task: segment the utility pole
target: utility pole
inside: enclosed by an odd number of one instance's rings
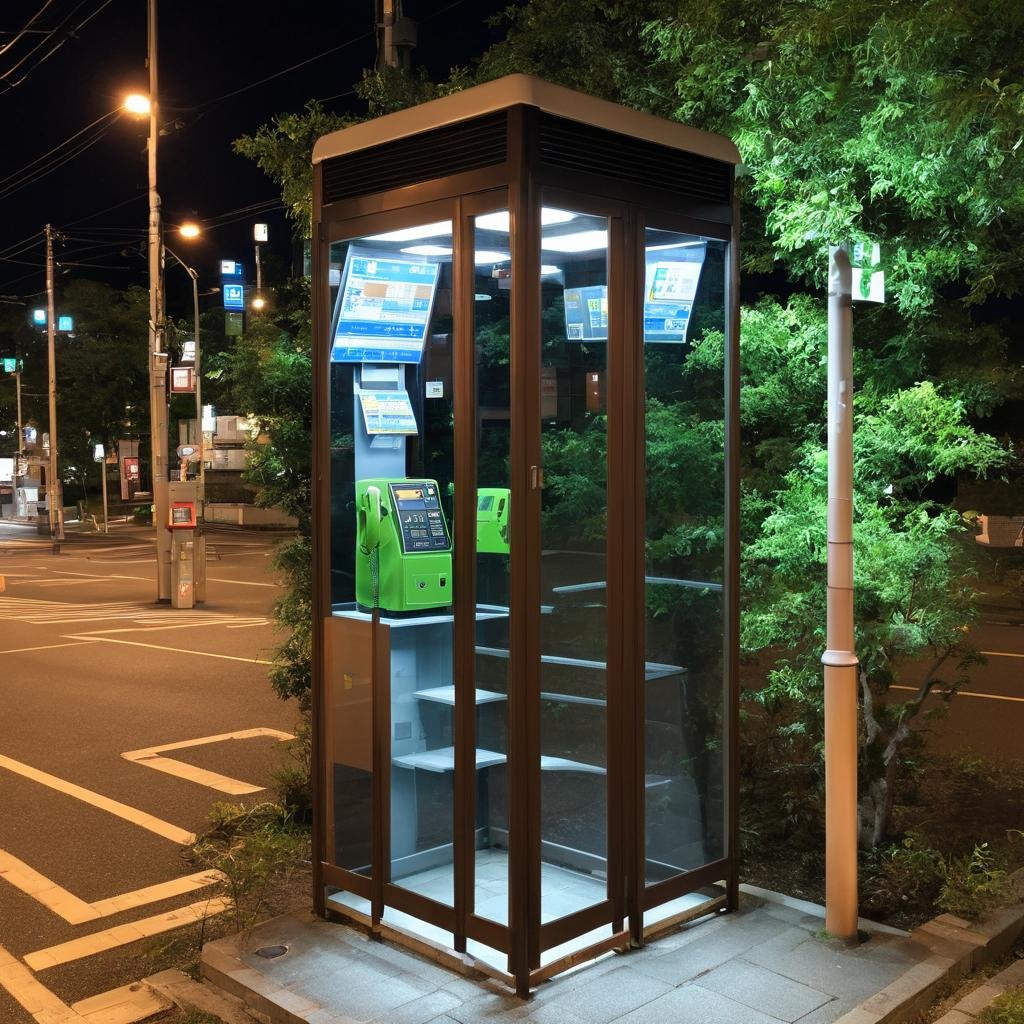
[[[149,206],[148,241],[150,303],[149,318],[149,380],[150,402],[151,468],[157,564],[157,601],[170,602],[170,538],[166,528],[168,520],[168,442],[166,378],[167,355],[163,348],[165,322],[160,198],[157,189],[157,152],[159,129],[158,71],[157,52],[157,0],[148,0],[148,45],[150,124],[148,147],[148,184]]]
[[[194,323],[194,363],[197,440],[200,455],[198,471],[198,502],[200,515],[205,519],[205,456],[202,420],[201,369],[200,319],[198,284],[198,274],[194,269],[185,267],[193,283]]]
[[[416,24],[412,19],[404,17],[402,10],[402,0],[376,0],[378,40],[377,72],[382,71],[385,67],[411,69],[411,52],[417,44],[417,33]]]
[[[18,440],[17,457],[19,463],[22,461],[24,449],[24,429],[22,416],[21,385],[22,361],[18,358],[16,364],[17,368],[15,372],[17,417]],[[17,483],[16,479],[18,475],[16,471],[15,476],[15,486]]]
[[[55,314],[53,246],[53,233],[51,225],[47,224],[45,229],[46,249],[47,324],[48,346],[49,442],[49,457],[47,473],[47,508],[53,554],[59,554],[59,543],[64,540],[63,517],[63,500],[58,468],[55,350],[56,319]]]
[[[857,773],[858,697],[858,660],[855,649],[853,591],[853,462],[852,271],[847,248],[831,246],[829,253],[828,296],[828,414],[827,615],[826,649],[822,657],[824,675],[826,844],[826,933],[852,941],[857,936],[858,912],[857,850],[858,845]]]

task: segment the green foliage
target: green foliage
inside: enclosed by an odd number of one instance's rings
[[[980,1024],[1024,1024],[1024,987],[1015,987],[999,995],[988,1007],[981,1011],[977,1018]]]
[[[290,113],[277,116],[268,124],[261,126],[254,135],[241,137],[233,143],[234,152],[253,160],[281,189],[284,203],[297,235],[308,238],[311,230],[312,163],[311,156],[314,143],[323,135],[355,123],[358,119],[329,113],[318,100],[309,100],[302,113]]]
[[[312,823],[311,758],[312,726],[310,716],[306,713],[296,731],[295,739],[288,744],[288,762],[273,774],[279,803],[293,820],[301,825]]]
[[[257,922],[266,904],[272,885],[292,871],[300,860],[308,859],[309,833],[297,827],[289,813],[277,804],[263,803],[250,808],[218,802],[210,811],[210,828],[192,848],[191,856],[200,866],[221,872],[220,890],[231,899],[230,911],[236,932],[249,929]]]
[[[922,837],[915,833],[910,833],[899,843],[890,847],[875,857],[874,870],[868,874],[864,895],[865,903],[875,912],[889,913],[906,903],[932,905],[943,885],[946,873],[946,864],[940,852],[929,847]]]
[[[308,281],[301,279],[281,286],[274,312],[250,320],[249,328],[239,340],[225,369],[235,407],[246,412],[258,427],[257,437],[248,444],[249,460],[245,478],[256,486],[256,502],[265,507],[280,507],[299,521],[299,536],[278,546],[272,566],[285,576],[286,589],[275,608],[277,622],[287,635],[275,655],[275,663],[270,673],[272,685],[282,699],[296,697],[304,708],[308,707],[310,685],[312,630],[311,522],[312,398],[311,337]]]
[[[951,860],[945,867],[945,878],[937,903],[943,909],[958,916],[973,919],[1010,902],[1014,895],[1012,883],[1006,871],[998,865],[986,842],[975,846],[969,855]]]

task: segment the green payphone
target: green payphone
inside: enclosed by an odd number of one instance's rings
[[[356,590],[357,602],[365,608],[377,607],[390,613],[418,612],[452,605],[452,547],[436,481],[401,478],[360,480],[356,484],[357,529]]]
[[[506,488],[479,488],[477,496],[477,553],[509,555],[510,551],[510,490]]]

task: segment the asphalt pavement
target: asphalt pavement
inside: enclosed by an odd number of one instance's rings
[[[109,536],[71,535],[56,555],[33,528],[0,525],[0,674],[0,948],[14,960],[0,965],[0,1023],[42,1024],[55,996],[65,1006],[136,981],[144,974],[143,950],[203,912],[213,894],[208,879],[181,859],[183,844],[203,827],[215,801],[255,801],[272,796],[273,772],[287,760],[287,741],[298,721],[297,708],[274,695],[266,674],[277,641],[271,606],[282,591],[271,564],[275,535],[228,530],[208,532],[208,601],[189,611],[156,604],[152,529],[117,526]]]

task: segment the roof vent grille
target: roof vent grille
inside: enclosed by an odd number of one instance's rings
[[[371,148],[329,159],[324,162],[323,181],[323,200],[325,204],[348,198],[382,192],[458,173],[503,163],[507,156],[506,111],[406,137]]]
[[[729,205],[730,199],[731,165],[720,161],[616,133],[544,113],[539,122],[539,153],[541,163],[580,172],[588,172],[666,191],[711,203]]]

